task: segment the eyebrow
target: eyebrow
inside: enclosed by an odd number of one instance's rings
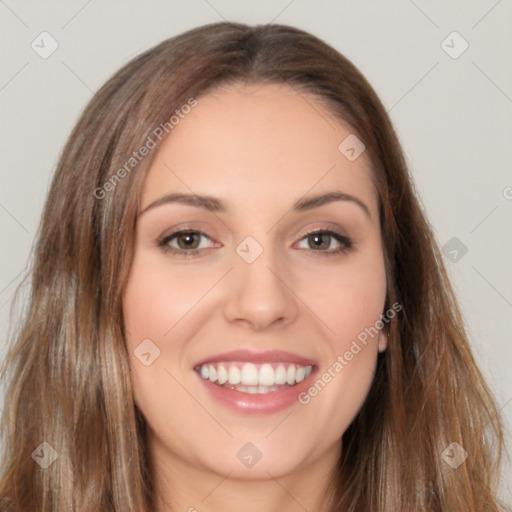
[[[174,203],[178,203],[205,209],[210,211],[223,213],[228,211],[226,206],[220,199],[210,196],[204,195],[177,193],[170,193],[156,200],[143,209],[138,215],[140,216],[149,210],[165,204]],[[308,211],[336,201],[343,201],[350,202],[359,206],[369,218],[371,218],[369,210],[365,203],[356,197],[342,192],[335,191],[318,195],[304,199],[302,198],[294,203],[292,210],[298,212]]]

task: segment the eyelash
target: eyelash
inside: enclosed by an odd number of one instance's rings
[[[301,241],[312,235],[327,235],[335,239],[340,245],[340,247],[329,251],[309,249],[315,256],[334,256],[352,251],[355,246],[351,239],[344,235],[335,231],[327,229],[318,229],[307,233],[299,240]],[[188,250],[179,249],[169,246],[169,242],[180,235],[191,234],[197,234],[209,238],[205,233],[197,230],[183,229],[160,238],[157,242],[158,247],[160,247],[164,253],[170,253],[184,257],[188,257],[198,255],[201,249],[194,249],[187,251]]]

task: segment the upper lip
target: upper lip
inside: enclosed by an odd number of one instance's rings
[[[194,367],[201,366],[204,364],[219,362],[235,361],[257,363],[287,362],[294,363],[303,366],[313,366],[317,363],[314,360],[297,355],[286,351],[276,350],[260,352],[256,352],[249,350],[240,349],[228,352],[220,353],[202,360],[194,365]]]

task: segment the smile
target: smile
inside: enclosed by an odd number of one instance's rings
[[[288,362],[278,362],[258,364],[247,362],[230,362],[218,362],[199,365],[195,369],[203,379],[219,386],[245,393],[254,394],[265,394],[296,386],[311,374],[314,366],[310,365],[305,366]]]
[[[260,352],[246,349],[240,349],[229,352],[218,353],[196,362],[192,368],[202,388],[206,392],[205,399],[211,399],[223,408],[242,414],[270,414],[284,410],[298,403],[298,396],[308,388],[318,369],[318,362],[314,359],[282,350],[269,350]]]

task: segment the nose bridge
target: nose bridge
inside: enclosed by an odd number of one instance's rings
[[[281,259],[272,241],[272,236],[268,234],[257,236],[262,242],[258,241],[255,236],[249,236],[240,242],[236,248],[236,255],[233,272],[231,273],[225,307],[225,316],[228,321],[244,321],[257,329],[262,329],[277,321],[281,323],[293,320],[297,312],[297,305],[294,296],[286,286],[286,275],[281,275],[283,266],[279,264]]]

